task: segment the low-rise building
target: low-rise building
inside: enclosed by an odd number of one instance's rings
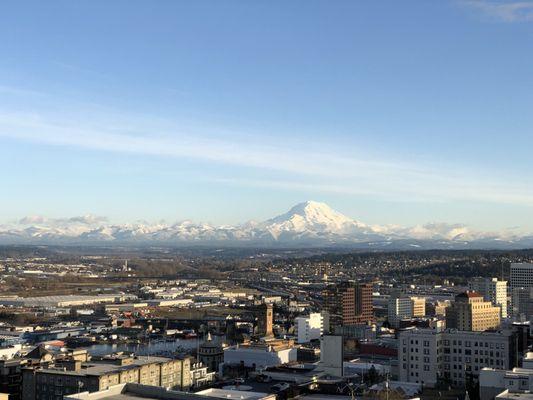
[[[69,395],[64,397],[65,400],[165,400],[206,400],[210,399],[239,400],[275,400],[277,395],[259,392],[210,388],[199,392],[194,393],[170,390],[160,387],[129,383],[112,386],[107,389],[92,393],[87,391]]]
[[[66,396],[83,390],[91,392],[96,392],[121,383],[137,383],[173,389],[185,389],[190,387],[190,358],[176,359],[148,356],[132,356],[120,355],[118,356],[108,356],[84,362],[78,359],[66,359],[44,368],[40,367],[29,367],[23,369],[22,400],[56,400],[61,396]]]
[[[243,344],[228,347],[224,349],[224,365],[241,365],[247,368],[260,369],[282,365],[297,360],[297,350],[292,341],[278,340],[272,340],[259,343]]]
[[[533,370],[521,368],[513,368],[512,370],[508,370],[489,368],[483,368],[480,373],[479,377],[480,391],[480,400],[488,400],[492,399],[504,390],[509,390],[510,392],[523,391],[533,392]]]
[[[210,333],[209,333],[206,341],[199,346],[198,351],[198,356],[200,361],[211,371],[217,372],[219,370],[219,366],[224,360],[224,353],[222,345],[213,341]]]
[[[191,363],[190,370],[190,376],[191,388],[196,389],[208,386],[212,384],[215,380],[215,371],[209,371],[207,366],[200,362]]]
[[[321,313],[312,313],[307,316],[303,316],[295,318],[295,334],[297,338],[297,343],[308,343],[313,340],[318,340],[322,335],[324,331],[323,317]]]

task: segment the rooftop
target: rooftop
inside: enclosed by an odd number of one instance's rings
[[[494,398],[497,400],[533,400],[533,393],[527,391],[515,392],[509,392],[509,390],[506,390],[501,393]]]
[[[85,392],[64,397],[65,400],[136,400],[144,399],[171,400],[204,400],[208,398],[246,400],[275,400],[275,394],[270,394],[257,392],[233,390],[217,389],[208,389],[195,393],[183,392],[170,390],[160,387],[137,384],[128,383],[113,386],[106,390],[91,393]]]
[[[137,368],[144,365],[167,362],[171,360],[170,358],[149,356],[137,356],[132,359],[130,363],[123,365],[118,364],[116,359],[92,360],[91,361],[82,363],[81,370],[76,371],[72,370],[64,370],[62,367],[57,369],[53,368],[38,369],[40,373],[68,375],[78,376],[83,375],[104,375],[116,371],[124,371]]]
[[[457,299],[468,298],[476,298],[483,297],[480,293],[473,291],[469,291],[458,294],[456,297]]]

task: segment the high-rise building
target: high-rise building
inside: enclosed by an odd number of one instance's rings
[[[412,313],[413,317],[424,317],[426,314],[426,299],[422,297],[415,297],[411,296],[410,298],[412,305]]]
[[[524,301],[528,292],[533,286],[533,263],[512,263],[510,271],[510,287],[512,306],[513,314],[517,316],[526,308],[524,305]]]
[[[323,317],[321,313],[312,313],[307,316],[303,316],[295,318],[295,334],[297,338],[297,343],[309,343],[310,341],[319,339],[323,333],[324,327],[324,321]]]
[[[399,322],[404,319],[408,319],[412,318],[412,303],[410,298],[406,296],[393,295],[389,298],[388,305],[388,321],[390,325],[396,328],[399,326]]]
[[[388,304],[388,320],[391,326],[398,328],[401,320],[410,319],[416,317],[422,317],[426,315],[425,298],[408,296],[399,292],[394,292],[389,299]]]
[[[368,283],[353,283],[345,282],[334,286],[330,286],[323,291],[324,303],[323,307],[329,314],[330,325],[331,329],[335,329],[335,327],[368,323],[373,321],[372,292],[372,285]]]
[[[499,280],[496,278],[491,278],[477,277],[470,280],[468,284],[469,290],[480,293],[483,297],[485,301],[490,301],[495,306],[499,306],[501,310],[501,318],[507,318],[507,281]]]
[[[510,288],[521,287],[533,287],[533,263],[511,263],[510,280]]]
[[[517,287],[512,289],[513,309],[513,315],[519,319],[523,320],[527,320],[533,317],[533,287],[528,288],[524,287]]]
[[[456,329],[463,331],[482,331],[496,328],[500,326],[500,308],[492,305],[491,302],[485,302],[482,295],[476,292],[469,291],[455,296],[455,301],[446,309],[446,327]]]

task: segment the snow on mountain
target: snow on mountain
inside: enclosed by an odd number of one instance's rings
[[[340,213],[330,208],[327,204],[313,201],[308,201],[296,205],[286,213],[264,222],[260,227],[271,235],[274,240],[290,240],[310,238],[341,238],[350,237],[355,240],[374,233],[371,228]]]
[[[500,234],[479,232],[460,224],[432,223],[407,227],[392,225],[368,225],[348,217],[330,208],[327,204],[314,201],[307,201],[296,205],[287,212],[263,222],[252,221],[236,226],[215,226],[210,224],[185,221],[172,224],[139,222],[131,224],[109,224],[105,218],[90,215],[78,217],[51,219],[39,216],[26,217],[10,225],[0,225],[0,244],[18,243],[35,244],[139,243],[177,244],[198,243],[273,245],[325,246],[329,245],[354,246],[361,248],[452,248],[473,246],[479,248],[500,247],[523,247],[533,245],[533,236],[522,236],[513,231],[504,232]]]
[[[473,231],[465,225],[459,224],[435,223],[430,223],[422,225],[416,225],[412,227],[402,227],[397,225],[375,226],[373,227],[376,232],[398,238],[402,237],[403,238],[407,237],[419,240],[468,240],[475,240],[480,236],[484,236],[484,233]]]

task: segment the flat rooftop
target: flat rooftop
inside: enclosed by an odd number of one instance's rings
[[[529,392],[509,392],[509,390],[505,390],[505,391],[501,393],[494,398],[497,400],[533,400],[533,393]]]
[[[64,396],[64,400],[145,400],[149,399],[160,400],[204,400],[207,398],[243,400],[275,400],[277,395],[264,393],[248,391],[217,389],[207,389],[196,393],[184,392],[170,390],[160,387],[137,384],[128,383],[113,386],[106,390],[91,393],[85,392],[68,396]]]
[[[141,366],[158,363],[163,363],[173,360],[165,357],[143,356],[138,356],[133,359],[131,363],[126,365],[120,365],[114,362],[114,360],[99,360],[84,362],[83,361],[81,370],[77,371],[66,371],[61,368],[56,369],[52,368],[46,368],[37,370],[40,373],[78,376],[95,375],[105,375],[112,372],[121,371],[126,371],[131,369],[135,369]]]

